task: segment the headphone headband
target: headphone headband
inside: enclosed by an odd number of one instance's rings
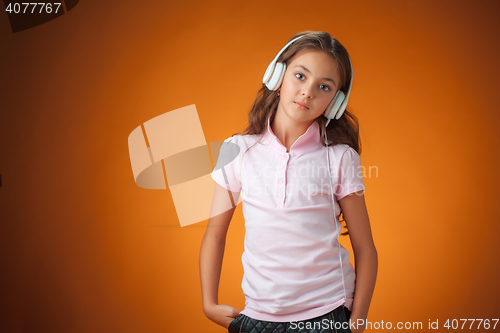
[[[284,50],[294,42],[299,39],[305,36],[303,35],[301,36],[300,36],[296,38],[295,38],[289,42],[282,48],[274,59],[273,61],[276,62],[279,57],[284,51]]]
[[[276,56],[268,66],[263,78],[263,83],[267,86],[269,90],[273,90],[273,91],[277,89],[281,83],[279,79],[283,73],[278,73],[275,77],[275,73],[282,69],[282,63],[277,63],[277,60],[284,50],[290,45],[297,40],[304,36],[299,36],[289,42],[280,50]],[[277,64],[281,64],[281,65],[276,66]]]

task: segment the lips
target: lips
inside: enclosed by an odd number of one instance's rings
[[[302,110],[308,110],[309,108],[305,103],[299,102],[295,102],[293,103],[297,106],[296,107]]]

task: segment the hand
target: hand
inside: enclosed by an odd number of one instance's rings
[[[203,308],[205,314],[207,318],[219,325],[227,329],[232,321],[240,315],[240,311],[232,307],[227,305],[223,305],[213,304]]]
[[[359,325],[353,324],[355,325],[351,326],[351,323],[356,323],[357,321],[357,319],[352,317],[352,314],[351,317],[349,321],[349,326],[352,333],[361,333],[365,330],[365,326],[363,325]]]

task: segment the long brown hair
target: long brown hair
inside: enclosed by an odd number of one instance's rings
[[[329,33],[320,31],[304,31],[291,37],[290,41],[302,35],[303,37],[294,42],[281,54],[277,61],[289,64],[298,53],[305,50],[320,50],[332,55],[339,69],[341,78],[340,90],[347,95],[352,73],[350,65],[348,52],[339,41],[331,37]],[[267,117],[271,115],[270,124],[274,119],[277,107],[279,103],[279,99],[276,92],[270,90],[263,84],[256,96],[252,107],[248,115],[249,124],[245,130],[234,134],[250,135],[263,133],[267,124]],[[357,118],[346,108],[343,114],[338,120],[332,119],[327,128],[328,146],[339,144],[346,144],[353,148],[359,155],[361,152],[361,144],[359,134],[359,123]],[[318,123],[320,130],[320,137],[324,138],[324,127],[327,120],[322,114],[314,120]],[[326,147],[323,138],[321,142]]]

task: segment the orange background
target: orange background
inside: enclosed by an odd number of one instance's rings
[[[0,14],[0,187],[1,251],[0,332],[225,332],[203,316],[198,267],[199,249],[206,222],[180,228],[169,190],[144,190],[134,184],[126,140],[133,129],[153,117],[190,104],[196,104],[207,142],[220,141],[245,128],[247,115],[268,63],[293,34],[305,30],[327,30],[350,51],[354,68],[354,83],[349,105],[361,123],[362,165],[376,167],[379,173],[365,178],[367,204],[379,257],[379,275],[368,319],[372,321],[431,321],[466,318],[499,318],[499,220],[499,109],[500,5],[498,1],[320,1],[309,4],[304,1],[183,1],[81,1],[72,11],[46,24],[13,34],[5,14]],[[242,272],[240,258],[243,248],[243,217],[239,205],[229,231],[220,289],[219,302],[242,309],[245,303],[240,287]]]

